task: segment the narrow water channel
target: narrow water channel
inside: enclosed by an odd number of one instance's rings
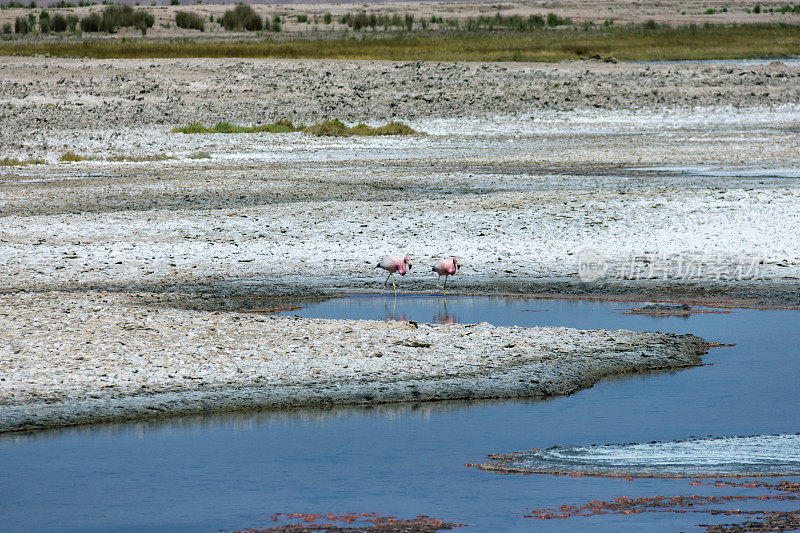
[[[463,531],[573,531],[580,529],[627,531],[701,531],[696,524],[731,523],[736,517],[673,513],[614,514],[558,520],[538,520],[526,516],[532,510],[628,496],[732,493],[731,489],[689,485],[689,480],[501,475],[464,466],[485,461],[488,454],[558,446],[664,441],[690,438],[786,434],[800,432],[800,327],[800,314],[796,311],[735,309],[726,314],[696,314],[686,318],[625,315],[623,311],[640,304],[515,298],[448,296],[447,305],[436,295],[356,295],[324,302],[283,314],[310,317],[416,320],[422,322],[488,322],[499,325],[560,326],[690,333],[736,346],[712,349],[701,368],[608,380],[572,396],[544,401],[446,402],[183,418],[154,423],[105,425],[0,437],[0,514],[3,531],[212,531],[271,526],[270,513],[373,513],[409,518],[422,514],[470,526]],[[799,502],[730,503],[727,507],[797,510]]]

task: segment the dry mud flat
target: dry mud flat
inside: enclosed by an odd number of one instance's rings
[[[799,263],[795,239],[800,223],[797,186],[775,177],[773,168],[797,168],[796,66],[610,65],[584,62],[560,65],[478,65],[418,63],[203,60],[165,61],[108,61],[11,58],[0,63],[0,156],[46,158],[48,164],[0,168],[0,362],[0,430],[8,431],[100,421],[240,409],[457,398],[536,397],[571,393],[609,374],[697,365],[705,344],[698,338],[646,333],[426,325],[271,318],[225,304],[236,297],[310,296],[332,288],[378,288],[382,282],[373,265],[387,251],[408,250],[422,267],[450,249],[469,257],[459,288],[529,293],[559,278],[587,290],[577,278],[575,251],[587,245],[611,257],[697,250],[723,254],[764,256],[763,282],[785,284],[779,302],[796,304]],[[182,135],[168,133],[173,126],[195,121],[264,122],[282,117],[315,122],[330,115],[358,121],[399,117],[431,135],[399,139],[320,139],[307,135]],[[740,175],[700,176],[635,168],[670,165],[737,165]],[[403,279],[403,288],[431,290],[434,279],[420,267]],[[150,156],[164,153],[164,161],[113,162],[114,156]],[[95,159],[76,163],[56,162],[67,149]],[[674,114],[660,109],[669,103],[683,107]],[[701,113],[691,105],[714,104]],[[432,219],[450,222],[432,228]]]
[[[708,344],[691,335],[555,328],[506,328],[487,325],[435,325],[373,321],[314,320],[235,313],[213,313],[167,308],[144,309],[126,295],[106,293],[30,293],[0,296],[3,327],[0,340],[0,432],[171,415],[247,409],[454,399],[540,397],[568,394],[592,385],[604,376],[636,371],[673,369],[697,365]]]
[[[199,59],[169,60],[112,60],[5,57],[0,64],[0,145],[2,157],[24,146],[31,148],[47,146],[49,131],[77,128],[91,135],[100,128],[172,126],[198,121],[210,124],[222,119],[241,124],[267,123],[282,118],[309,123],[335,117],[351,121],[489,116],[518,114],[536,110],[602,109],[606,110],[702,106],[768,107],[797,102],[800,67],[779,63],[762,66],[674,64],[610,64],[587,61],[552,64],[521,63],[507,64],[363,61]]]

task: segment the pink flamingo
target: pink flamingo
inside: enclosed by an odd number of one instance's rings
[[[439,277],[435,286],[440,287],[439,282],[442,276],[445,276],[445,280],[443,290],[446,296],[446,285],[448,276],[455,275],[457,270],[461,268],[459,257],[455,256],[448,259],[441,259],[436,262],[432,269],[432,271],[437,273]]]
[[[405,257],[398,255],[391,255],[383,258],[376,266],[376,268],[381,268],[389,272],[381,292],[382,295],[391,276],[396,272],[403,276],[406,274],[407,270],[410,270],[412,266],[411,257],[407,255]],[[394,281],[392,279],[395,296],[396,296],[396,286]]]

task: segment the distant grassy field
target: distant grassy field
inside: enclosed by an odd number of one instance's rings
[[[0,55],[28,55],[48,53],[57,56],[79,56],[101,58],[226,58],[234,57],[265,58],[352,59],[458,61],[556,61],[591,57],[597,55],[604,57],[612,56],[621,61],[729,59],[800,56],[800,26],[764,24],[732,26],[715,25],[647,28],[641,26],[584,30],[545,30],[533,32],[511,32],[451,33],[438,36],[424,35],[403,35],[386,38],[359,39],[219,42],[187,40],[107,39],[19,44],[6,42],[0,45]]]

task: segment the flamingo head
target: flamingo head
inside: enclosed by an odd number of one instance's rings
[[[412,264],[411,257],[407,255],[404,259],[404,262],[407,267],[408,271],[409,270],[412,268]]]
[[[453,259],[454,264],[455,264],[457,272],[459,269],[460,271],[461,266],[462,266],[460,262],[460,258],[456,256],[454,256]]]

